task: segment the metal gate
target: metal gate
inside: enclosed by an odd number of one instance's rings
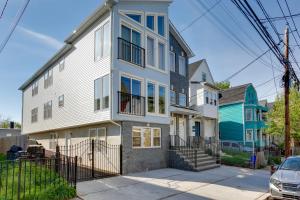
[[[122,171],[122,145],[113,145],[109,144],[105,141],[97,139],[87,139],[77,144],[65,146],[57,146],[56,152],[61,155],[64,155],[72,157],[77,156],[78,159],[77,164],[77,181],[83,181],[92,179],[97,178],[102,178],[120,175]]]

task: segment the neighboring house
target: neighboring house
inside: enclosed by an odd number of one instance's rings
[[[218,116],[219,96],[219,89],[214,86],[214,81],[208,65],[205,59],[198,61],[193,63],[189,65],[189,78],[190,102],[190,106],[198,112],[196,115],[193,115],[190,121],[190,136],[202,137],[206,139],[214,138],[218,140],[219,138],[218,134],[219,132]]]
[[[21,129],[12,128],[14,129],[8,128],[0,128],[0,138],[4,137],[19,136],[21,135]]]
[[[246,84],[230,88],[226,90],[221,91],[221,95],[219,111],[219,120],[220,138],[223,144],[228,144],[228,142],[233,142],[250,147],[262,148],[267,145],[265,140],[266,136],[264,130],[266,127],[265,122],[263,118],[263,113],[267,112],[268,108],[264,105],[260,105],[258,100],[256,91],[252,84]]]
[[[57,144],[64,145],[76,144],[89,138],[97,138],[110,144],[123,145],[122,155],[123,173],[127,173],[167,167],[168,157],[170,120],[169,105],[169,87],[170,83],[169,54],[169,17],[168,8],[171,0],[144,1],[116,0],[106,0],[103,5],[99,8],[78,27],[65,41],[65,46],[60,50],[28,80],[21,86],[23,107],[22,124],[22,133],[28,135],[44,145],[46,149],[50,149],[54,151]],[[187,95],[188,88],[184,91]]]

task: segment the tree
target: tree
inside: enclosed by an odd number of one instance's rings
[[[268,112],[267,117],[267,127],[266,132],[271,135],[278,136],[283,136],[284,134],[284,124],[285,114],[284,110],[285,106],[284,101],[284,95],[282,94],[277,97],[275,101],[272,109]],[[295,89],[291,89],[290,92],[290,122],[291,136],[296,142],[300,142],[300,93]]]
[[[10,124],[11,120],[10,118],[6,118],[1,115],[0,116],[0,128],[10,128]],[[21,124],[19,122],[15,122],[15,128],[19,128],[19,129],[21,128]]]
[[[229,89],[230,87],[230,82],[228,81],[220,81],[222,82],[217,82],[216,81],[215,86],[222,90]]]

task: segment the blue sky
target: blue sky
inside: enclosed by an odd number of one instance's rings
[[[0,104],[0,115],[11,118],[12,120],[21,121],[21,105],[22,97],[18,87],[27,79],[53,55],[63,44],[64,39],[87,17],[102,3],[102,0],[31,0],[29,5],[17,28],[3,51],[0,55],[0,89],[1,93]],[[196,55],[190,62],[205,58],[208,62],[215,80],[216,81],[222,81],[228,77],[233,73],[253,60],[255,56],[251,56],[246,53],[230,39],[234,34],[257,55],[262,54],[267,48],[245,19],[231,2],[230,0],[222,0],[211,12],[214,16],[209,13],[195,22],[192,26],[181,33]],[[205,13],[205,7],[210,7],[215,4],[219,0],[175,0],[170,7],[170,18],[180,32],[184,29],[195,19]],[[256,86],[272,78],[272,69],[269,64],[268,67],[259,62],[257,62],[230,81],[233,86],[251,82]],[[0,42],[3,41],[16,14],[24,1],[22,0],[9,0],[7,8],[3,16],[0,20]],[[259,98],[267,98],[271,101],[276,95],[276,90],[273,80],[266,84],[257,88]],[[262,1],[270,16],[282,16],[276,1],[277,0],[270,0],[266,1]],[[287,0],[293,13],[300,13],[300,0]],[[282,68],[273,56],[268,54],[263,58],[268,63],[274,62],[277,68]],[[279,93],[281,90],[279,76],[281,72],[275,68],[274,72]],[[285,21],[275,22],[279,32],[283,33],[285,25]],[[300,29],[300,17],[295,17],[296,24]],[[2,10],[5,0],[0,0],[0,9]],[[299,48],[293,47],[295,54],[299,54]],[[283,0],[280,0],[285,12],[287,11]],[[291,36],[291,45],[296,44]],[[254,5],[254,1],[249,1]]]

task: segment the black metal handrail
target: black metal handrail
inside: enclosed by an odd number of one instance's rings
[[[131,63],[139,66],[144,68],[145,66],[145,49],[141,47],[122,38],[118,37],[118,59],[124,60]]]
[[[118,113],[124,114],[141,116],[145,116],[145,97],[137,95],[130,94],[118,91]]]

